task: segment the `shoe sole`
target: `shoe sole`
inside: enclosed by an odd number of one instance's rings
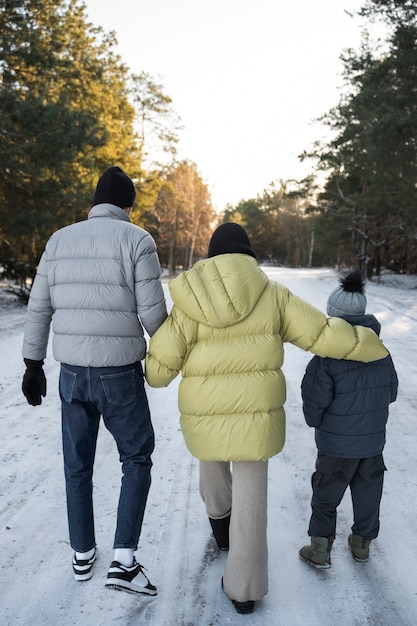
[[[316,568],[317,569],[327,569],[331,568],[331,563],[326,563],[320,564],[322,563],[317,563],[311,560],[309,560],[299,554],[299,558],[304,562]]]
[[[143,588],[142,590],[131,588],[119,583],[111,583],[106,583],[105,586],[107,588],[119,591],[123,591],[129,593],[137,595],[141,595],[156,596],[157,594],[157,590],[150,590]]]
[[[92,571],[87,574],[75,574],[74,572],[74,577],[75,581],[79,582],[83,582],[87,581],[91,579],[93,574]]]
[[[356,556],[352,553],[352,556],[355,561],[359,563],[364,563],[368,562],[369,558],[369,557],[364,558],[360,558]]]

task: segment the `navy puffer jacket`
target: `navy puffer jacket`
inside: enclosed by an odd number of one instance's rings
[[[397,396],[398,380],[391,356],[371,363],[365,363],[327,358],[323,358],[315,356],[308,365],[301,384],[304,416],[308,425],[315,428],[316,445],[320,454],[342,458],[364,458],[376,455],[384,449],[389,404],[395,401]],[[379,335],[380,324],[372,314],[359,316],[345,316],[352,325],[369,326]]]

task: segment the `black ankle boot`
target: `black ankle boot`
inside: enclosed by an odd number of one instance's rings
[[[248,614],[253,612],[254,610],[254,601],[238,602],[240,601],[232,600],[232,603],[236,611],[240,614]]]
[[[209,518],[209,520],[213,533],[215,539],[218,546],[221,551],[225,551],[229,550],[229,532],[230,520],[231,516],[229,514],[226,518],[217,519]]]
[[[232,604],[237,612],[240,614],[248,614],[253,612],[254,611],[255,603],[254,601],[246,601],[242,602],[231,599]],[[222,589],[227,596],[225,589],[224,591],[223,579],[222,577],[221,581],[221,585]]]

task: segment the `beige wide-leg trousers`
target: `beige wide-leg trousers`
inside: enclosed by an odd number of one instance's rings
[[[230,598],[241,602],[261,599],[268,591],[267,511],[268,463],[260,461],[252,462],[233,462],[231,471],[229,462],[200,462],[200,493],[206,507],[207,514],[210,518],[221,519],[231,513],[230,534],[230,546],[223,578],[224,590]]]

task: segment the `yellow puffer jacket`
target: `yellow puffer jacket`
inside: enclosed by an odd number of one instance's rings
[[[170,282],[169,286],[174,305],[168,318],[151,339],[146,360],[146,378],[151,387],[167,386],[181,371],[182,375],[179,391],[179,403],[182,430],[189,452],[202,461],[245,461],[266,460],[282,450],[285,439],[285,415],[283,406],[286,398],[285,378],[281,370],[283,362],[283,342],[288,342],[319,355],[367,362],[384,358],[388,353],[372,330],[351,325],[339,318],[329,318],[281,285],[269,280],[254,258],[241,254],[226,254],[203,260]]]

